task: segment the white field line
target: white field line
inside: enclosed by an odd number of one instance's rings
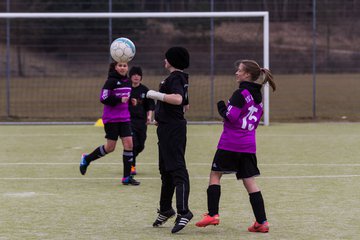
[[[40,178],[42,177],[36,178],[26,177],[22,178],[14,177],[15,178],[9,177],[7,178],[0,178],[0,180],[114,180],[118,181],[120,179],[115,177],[109,178],[99,178],[77,177],[65,177],[61,178],[57,177],[51,178]],[[302,179],[323,178],[345,178],[360,177],[360,174],[356,175],[357,174],[353,175],[329,175],[315,176],[317,175],[311,176],[275,176],[262,177],[260,176],[256,178],[265,179]],[[136,179],[141,180],[160,180],[160,177],[136,177]],[[209,177],[201,176],[196,176],[194,177],[190,176],[191,181],[192,180],[207,180],[208,178]],[[223,177],[222,180],[234,180],[235,176],[233,177]]]
[[[323,164],[319,163],[260,163],[257,165],[268,166],[328,166],[349,167],[353,167],[360,166],[360,162],[359,164],[353,163],[325,163]],[[51,163],[29,162],[18,162],[16,163],[0,163],[0,166],[15,165],[79,165],[78,161],[73,163],[72,162],[68,162],[61,163],[59,162],[55,163]],[[95,162],[91,164],[100,165],[122,165],[122,163],[118,163],[112,162],[114,163],[99,162]],[[198,166],[210,166],[212,162],[209,162],[205,163],[187,163],[187,165]],[[152,163],[138,163],[138,165],[154,165],[158,165],[157,161]]]

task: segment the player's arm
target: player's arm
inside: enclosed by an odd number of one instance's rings
[[[245,99],[242,95],[240,90],[236,90],[233,94],[231,98],[229,99],[227,107],[224,101],[220,101],[217,103],[218,107],[218,111],[220,115],[221,116],[231,122],[236,122],[238,119],[241,113],[241,109],[245,103]]]
[[[169,90],[170,93],[168,94],[163,93],[154,91],[155,90],[150,90],[148,91],[146,96],[149,98],[156,100],[159,100],[169,104],[175,105],[179,105],[183,104],[184,88],[181,81],[173,81]]]
[[[149,110],[151,111],[147,111],[147,120],[146,124],[150,124],[152,121],[153,111]]]
[[[227,108],[225,102],[222,100],[218,102],[217,105],[219,115],[225,119],[227,119],[228,121],[227,116]]]
[[[145,98],[144,101],[144,109],[146,112],[147,117],[147,121],[146,124],[151,124],[152,122],[154,112],[155,108],[155,101],[152,99],[148,98]],[[146,97],[146,93],[150,90],[145,86],[144,87],[144,91],[145,97]]]
[[[121,102],[122,102],[122,98],[115,95],[114,95],[112,90],[111,89],[109,80],[108,82],[107,80],[103,88],[102,89],[100,98],[100,102],[104,104],[105,105],[114,106]]]
[[[186,106],[185,104],[183,108],[184,112],[186,112],[190,109],[190,105],[188,103]]]
[[[149,90],[146,95],[146,97],[152,99],[161,101],[165,102],[169,104],[176,105],[181,105],[183,100],[182,96],[179,94],[167,94],[159,92],[153,90]]]
[[[182,104],[183,98],[180,94],[165,94],[164,98],[164,102],[174,105],[180,105]]]
[[[102,89],[100,100],[100,102],[104,104],[105,105],[114,106],[121,102],[122,100],[123,99],[115,96],[116,95],[111,95],[111,90],[106,89]]]

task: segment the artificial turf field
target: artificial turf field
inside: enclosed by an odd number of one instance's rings
[[[176,234],[170,234],[174,222],[171,218],[163,227],[153,228],[151,223],[155,220],[159,200],[160,182],[157,164],[157,150],[155,126],[149,126],[146,148],[139,156],[136,179],[142,182],[140,186],[123,186],[120,181],[122,174],[121,145],[111,154],[93,163],[85,176],[81,176],[78,169],[81,153],[90,152],[105,141],[103,128],[88,126],[0,126],[0,239],[158,239],[315,239],[360,239],[360,233],[360,156],[360,123],[298,123],[286,124],[272,123],[270,127],[260,126],[257,133],[259,167],[262,175],[256,179],[262,191],[270,224],[270,232],[266,234],[247,232],[247,228],[254,220],[246,191],[241,182],[236,181],[234,175],[225,175],[222,180],[222,193],[220,203],[220,225],[215,227],[197,228],[194,224],[207,209],[206,202],[206,192],[210,166],[222,128],[222,125],[189,125],[186,157],[190,176],[191,188],[189,204],[194,216],[193,220],[183,230]]]

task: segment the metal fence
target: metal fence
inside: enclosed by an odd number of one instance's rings
[[[218,120],[214,104],[219,100],[229,98],[235,88],[233,63],[239,59],[252,58],[263,64],[263,25],[261,19],[218,18],[158,19],[154,18],[144,19],[4,19],[0,20],[0,121],[93,121],[101,116],[102,107],[99,101],[100,90],[105,80],[109,61],[108,47],[112,39],[122,36],[128,37],[136,43],[137,55],[129,66],[138,65],[144,69],[144,84],[156,90],[159,83],[167,74],[163,67],[164,52],[171,45],[184,45],[191,51],[190,82],[190,99],[191,109],[187,116],[189,120]],[[75,4],[71,1],[62,1],[58,3],[50,1],[31,1],[22,5],[20,1],[3,1],[0,5],[0,12],[82,12],[88,5],[87,12],[156,11],[269,11],[270,19],[270,68],[274,74],[278,90],[270,95],[270,121],[310,121],[319,120],[342,121],[360,121],[360,38],[358,1],[344,2],[328,1],[325,9],[322,1],[294,1],[290,4],[276,5],[274,1],[268,1],[267,5],[260,1],[198,1],[180,5],[182,1],[165,4],[161,1],[122,1],[126,6],[110,1],[105,5],[101,0]]]

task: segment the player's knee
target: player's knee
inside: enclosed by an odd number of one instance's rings
[[[115,145],[109,145],[105,147],[105,151],[108,153],[110,153],[114,151],[115,149]]]
[[[124,149],[129,150],[131,151],[133,148],[133,142],[131,137],[126,137],[122,139]]]
[[[220,181],[222,174],[222,173],[214,171],[211,171],[210,174],[209,181],[209,185],[220,185]]]

